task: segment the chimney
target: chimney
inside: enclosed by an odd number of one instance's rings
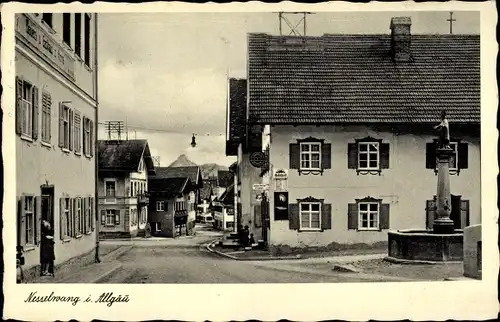
[[[392,17],[390,26],[391,32],[391,53],[392,57],[395,62],[409,62],[411,55],[410,45],[411,47],[411,34],[410,30],[411,24],[411,17]]]

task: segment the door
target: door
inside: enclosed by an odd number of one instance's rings
[[[54,188],[51,186],[45,186],[41,188],[41,203],[40,208],[41,212],[39,221],[45,220],[49,222],[54,233],[55,234],[56,227],[54,225]],[[44,250],[40,246],[40,257],[42,256],[41,252]],[[39,227],[42,228],[41,224]]]
[[[461,196],[459,195],[453,195],[452,193],[451,198],[451,207],[452,207],[450,215],[450,219],[453,220],[454,224],[454,229],[461,229],[462,227],[461,212]]]

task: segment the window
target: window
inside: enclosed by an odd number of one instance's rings
[[[74,220],[73,218],[75,225],[75,235],[78,236],[82,235],[83,228],[83,224],[82,207],[82,199],[80,198],[75,198],[74,201]]]
[[[68,151],[72,149],[73,142],[71,141],[73,133],[72,131],[73,123],[73,111],[67,106],[63,102],[60,105],[60,133],[59,146],[63,149]]]
[[[105,225],[108,226],[114,226],[116,221],[116,217],[115,210],[113,209],[108,209],[106,210]]]
[[[35,214],[34,210],[35,208],[34,201],[34,197],[30,196],[26,196],[25,199],[24,211],[25,219],[25,244],[30,245],[36,244],[35,243]]]
[[[85,117],[84,116],[84,121],[83,142],[83,153],[88,157],[92,156],[92,146],[93,142],[92,141],[92,123],[93,123],[89,118]]]
[[[67,44],[67,45],[71,47],[71,13],[63,13],[63,42]]]
[[[113,180],[107,180],[109,181],[105,181],[105,193],[106,201],[109,201],[114,202],[116,199],[116,182]]]
[[[300,208],[300,230],[321,230],[321,204],[318,202],[302,202],[299,204]]]
[[[289,168],[298,170],[300,174],[322,174],[323,170],[331,168],[331,144],[326,144],[323,139],[318,139],[311,137],[304,139],[298,139],[296,144],[291,142],[289,152]]]
[[[358,211],[359,225],[358,223],[359,230],[378,230],[379,224],[378,217],[379,219],[379,203],[362,202],[358,204],[359,209]]]
[[[82,56],[81,51],[81,30],[82,24],[81,13],[75,13],[75,53],[80,57]]]
[[[51,139],[51,107],[52,103],[51,98],[51,94],[45,91],[42,94],[42,113],[41,136],[41,140],[46,143],[50,143]]]
[[[91,19],[90,14],[85,14],[84,27],[84,41],[85,45],[84,60],[85,64],[90,67],[90,23]]]
[[[358,146],[358,169],[363,170],[378,170],[379,166],[379,142],[360,142]]]
[[[157,201],[156,206],[157,204],[157,211],[160,212],[165,211],[164,206],[164,201]]]
[[[455,174],[459,175],[460,171],[468,168],[468,143],[462,141],[458,139],[451,139],[449,144],[453,152],[450,157],[449,168],[450,174]],[[432,169],[437,175],[438,171],[438,167],[439,163],[437,155],[437,147],[438,143],[437,140],[433,140],[433,142],[426,143],[426,169]]]
[[[48,26],[52,28],[53,26],[52,20],[53,16],[53,14],[51,13],[43,13],[42,16],[42,21],[48,25]]]
[[[73,236],[72,224],[71,209],[71,199],[66,197],[64,197],[60,199],[60,212],[61,216],[60,221],[60,236],[62,240],[66,240],[70,237]]]
[[[321,152],[320,146],[321,147],[320,143],[300,143],[301,163],[301,167],[300,165],[301,170],[320,170]]]
[[[16,106],[16,133],[20,135],[24,138],[35,140],[38,138],[38,104],[39,100],[38,95],[38,88],[30,83],[18,77],[16,79],[16,95],[17,99]]]
[[[74,140],[74,148],[75,154],[80,154],[82,145],[81,143],[82,137],[81,132],[82,134],[81,123],[81,116],[79,112],[75,110],[74,115],[74,128],[73,126],[74,132],[74,136],[73,134]]]
[[[356,169],[357,173],[369,174],[369,173],[381,175],[381,170],[389,168],[389,143],[382,143],[382,140],[369,137],[361,139],[356,139],[354,143],[348,143],[348,169]]]

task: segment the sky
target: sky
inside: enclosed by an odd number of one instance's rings
[[[254,13],[100,13],[99,18],[99,121],[124,121],[128,127],[128,138],[144,138],[148,140],[152,155],[159,156],[161,165],[167,166],[183,153],[197,164],[212,163],[229,166],[236,158],[225,156],[227,77],[245,78],[246,74],[247,54],[247,32],[262,32],[279,35],[279,21],[277,13],[258,12]],[[449,34],[449,12],[318,12],[307,17],[307,35],[318,36],[327,33],[345,33],[358,34],[389,33],[390,18],[397,16],[409,16],[412,20],[411,32],[418,34]],[[454,12],[453,33],[479,34],[479,12]],[[99,139],[106,139],[107,135],[102,124],[99,129]],[[190,145],[192,133],[196,134],[197,146],[193,149]],[[289,16],[289,21],[294,25],[299,21],[300,17]],[[283,21],[283,32],[288,34],[289,27]]]

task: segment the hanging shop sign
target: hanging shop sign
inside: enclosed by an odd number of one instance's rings
[[[288,219],[288,211],[289,205],[288,192],[275,192],[274,195],[274,210],[275,220],[284,220]]]
[[[265,163],[266,159],[266,156],[264,152],[254,152],[250,154],[249,159],[251,165],[257,168],[261,168]]]
[[[273,171],[273,178],[276,180],[287,180],[288,176],[288,171],[285,169],[277,169]]]

